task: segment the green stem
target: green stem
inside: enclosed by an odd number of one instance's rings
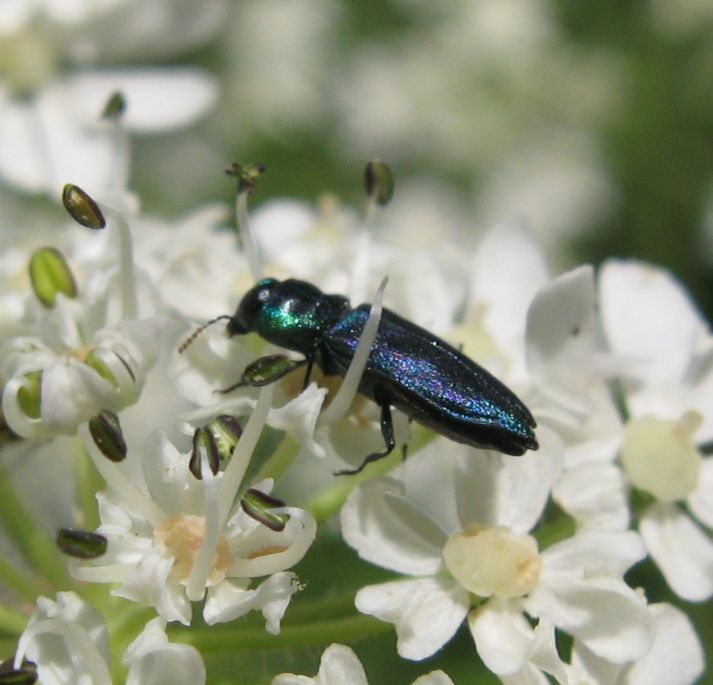
[[[53,541],[39,528],[34,519],[17,498],[5,468],[0,467],[0,523],[10,539],[21,553],[34,569],[50,582],[54,589],[68,588],[70,582],[66,567],[66,562]]]
[[[339,476],[335,485],[322,491],[307,502],[305,509],[311,513],[319,524],[328,520],[339,511],[353,489],[364,482],[386,474],[401,462],[401,455],[400,450],[394,450],[391,455],[367,465],[361,473],[348,476]]]
[[[46,588],[42,584],[38,582],[33,574],[28,573],[24,570],[18,569],[15,564],[3,558],[0,558],[0,584],[15,593],[18,597],[27,602],[34,604],[38,596],[46,592]]]
[[[264,479],[269,478],[277,479],[286,472],[296,457],[299,451],[299,445],[291,438],[287,435],[285,435],[271,456],[265,462],[262,466],[253,481],[258,482]]]
[[[234,652],[258,649],[279,649],[316,646],[334,642],[349,644],[374,635],[394,630],[392,625],[364,615],[353,616],[297,625],[284,626],[278,636],[269,635],[263,627],[241,628],[235,623],[223,626],[218,630],[190,628],[169,629],[170,634],[180,640],[196,647],[205,655],[229,650]]]
[[[20,635],[24,630],[27,624],[29,616],[21,612],[0,604],[0,631],[16,635]]]

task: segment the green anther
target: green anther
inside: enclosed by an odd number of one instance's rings
[[[24,377],[24,382],[18,391],[17,397],[19,405],[24,414],[30,418],[37,419],[41,417],[41,400],[42,370],[28,372]]]
[[[123,95],[120,91],[114,91],[107,100],[101,118],[107,120],[118,120],[124,113],[126,109],[126,101]]]
[[[95,559],[105,554],[107,549],[107,539],[102,535],[95,533],[81,530],[62,528],[58,530],[56,542],[59,549],[66,555],[82,559]]]
[[[87,354],[84,359],[84,363],[98,373],[101,377],[109,382],[115,389],[119,389],[119,384],[109,367],[101,358],[94,349]]]
[[[242,381],[244,384],[248,384],[254,387],[259,387],[270,384],[278,380],[301,364],[283,355],[267,355],[257,359],[247,366],[243,374]]]
[[[97,204],[87,193],[77,186],[73,184],[65,184],[63,191],[62,198],[65,208],[75,221],[84,226],[95,230],[104,228],[107,225],[105,219]]]
[[[194,433],[193,438],[193,446],[189,462],[189,469],[196,479],[201,480],[203,463],[207,461],[209,467],[214,476],[218,473],[220,462],[217,445],[212,433],[205,427],[198,427]]]
[[[273,513],[269,510],[276,508],[284,507],[285,503],[280,500],[255,489],[250,488],[241,501],[241,506],[245,513],[252,518],[258,521],[272,530],[278,532],[282,531],[289,520],[290,515],[282,513]]]
[[[77,286],[72,273],[62,253],[53,247],[44,247],[37,250],[32,254],[29,264],[29,273],[33,291],[38,299],[45,307],[50,308],[55,307],[57,294],[62,292],[66,297],[74,298],[77,294]]]
[[[113,462],[120,462],[124,460],[127,455],[127,449],[121,428],[118,416],[110,410],[103,410],[89,421],[89,427],[90,433],[96,445],[103,455]]]
[[[14,659],[9,659],[0,664],[0,685],[32,685],[37,682],[38,678],[36,664],[25,659],[20,669],[14,669],[12,665]]]
[[[242,428],[236,419],[230,415],[224,414],[217,417],[206,425],[205,428],[211,435],[216,448],[219,459],[224,463],[228,462],[234,451],[242,434]]]
[[[266,168],[263,164],[258,162],[250,166],[244,166],[234,162],[226,171],[225,174],[238,178],[238,189],[239,193],[247,193],[252,194],[256,188],[256,182],[258,177],[266,172]]]
[[[392,199],[394,191],[395,183],[393,175],[389,167],[379,160],[372,160],[366,166],[364,173],[364,185],[368,196],[373,198],[379,206],[385,206]]]

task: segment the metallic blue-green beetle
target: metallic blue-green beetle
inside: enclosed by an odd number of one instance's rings
[[[511,455],[522,455],[525,451],[539,449],[534,430],[536,423],[528,408],[499,380],[446,342],[387,309],[383,309],[378,331],[359,385],[359,391],[381,407],[381,428],[386,450],[368,455],[359,468],[341,473],[358,473],[368,463],[387,456],[395,447],[391,410],[392,405],[414,420],[455,441],[477,447],[496,450]],[[312,284],[294,279],[280,281],[273,278],[264,278],[245,294],[226,327],[230,336],[255,332],[269,342],[303,354],[309,370],[315,362],[326,375],[345,375],[353,357],[370,310],[369,303],[352,308],[348,300],[340,295],[325,294]]]

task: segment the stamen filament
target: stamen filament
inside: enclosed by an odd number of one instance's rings
[[[98,471],[107,484],[107,486],[118,494],[128,508],[134,509],[151,523],[155,527],[165,520],[166,515],[153,500],[142,492],[123,474],[118,466],[103,455],[95,444],[89,432],[87,423],[80,425],[79,433],[86,450]]]
[[[122,319],[136,319],[138,315],[138,299],[136,289],[136,278],[131,234],[128,223],[122,214],[117,210],[102,203],[97,203],[106,218],[113,222],[119,235],[120,249],[121,308],[122,312]]]
[[[205,524],[203,537],[200,547],[197,552],[186,586],[186,596],[191,601],[199,601],[203,597],[218,543],[220,534],[217,479],[212,472],[206,455],[203,451],[201,459],[201,468],[204,499],[204,520]]]
[[[221,529],[227,519],[236,495],[249,464],[255,446],[265,424],[271,407],[275,385],[271,384],[262,387],[255,407],[244,429],[239,441],[218,485],[219,526]]]
[[[248,202],[249,190],[245,189],[237,192],[236,205],[236,221],[244,252],[247,259],[253,280],[257,282],[263,277],[262,263],[258,251],[257,246],[250,222],[248,210]]]
[[[375,295],[368,317],[361,334],[354,356],[345,376],[341,386],[333,400],[322,413],[319,420],[319,425],[327,425],[335,423],[345,416],[354,399],[370,353],[377,335],[378,326],[381,318],[383,297],[384,291],[388,281],[388,277],[384,277]]]

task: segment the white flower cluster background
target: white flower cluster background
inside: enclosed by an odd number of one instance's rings
[[[555,0],[393,0],[352,3],[334,0],[0,0],[0,684],[87,685],[458,685],[500,683],[507,685],[692,685],[713,679],[713,332],[713,5],[702,0],[578,3]],[[270,310],[271,342],[252,330],[257,307],[268,307],[266,278],[301,280],[338,299],[340,310]],[[499,380],[433,363],[441,339]],[[351,347],[343,364],[334,349],[356,305],[364,322],[346,333]],[[510,395],[500,382],[520,399],[503,432],[495,414]],[[462,381],[481,402],[453,407],[453,388]],[[466,438],[454,426],[457,411],[481,421]],[[378,360],[388,331],[392,366]],[[537,427],[513,426],[529,411]],[[436,397],[436,410],[422,411],[425,396]],[[401,329],[392,312],[420,327]],[[263,293],[243,300],[258,281]]]

